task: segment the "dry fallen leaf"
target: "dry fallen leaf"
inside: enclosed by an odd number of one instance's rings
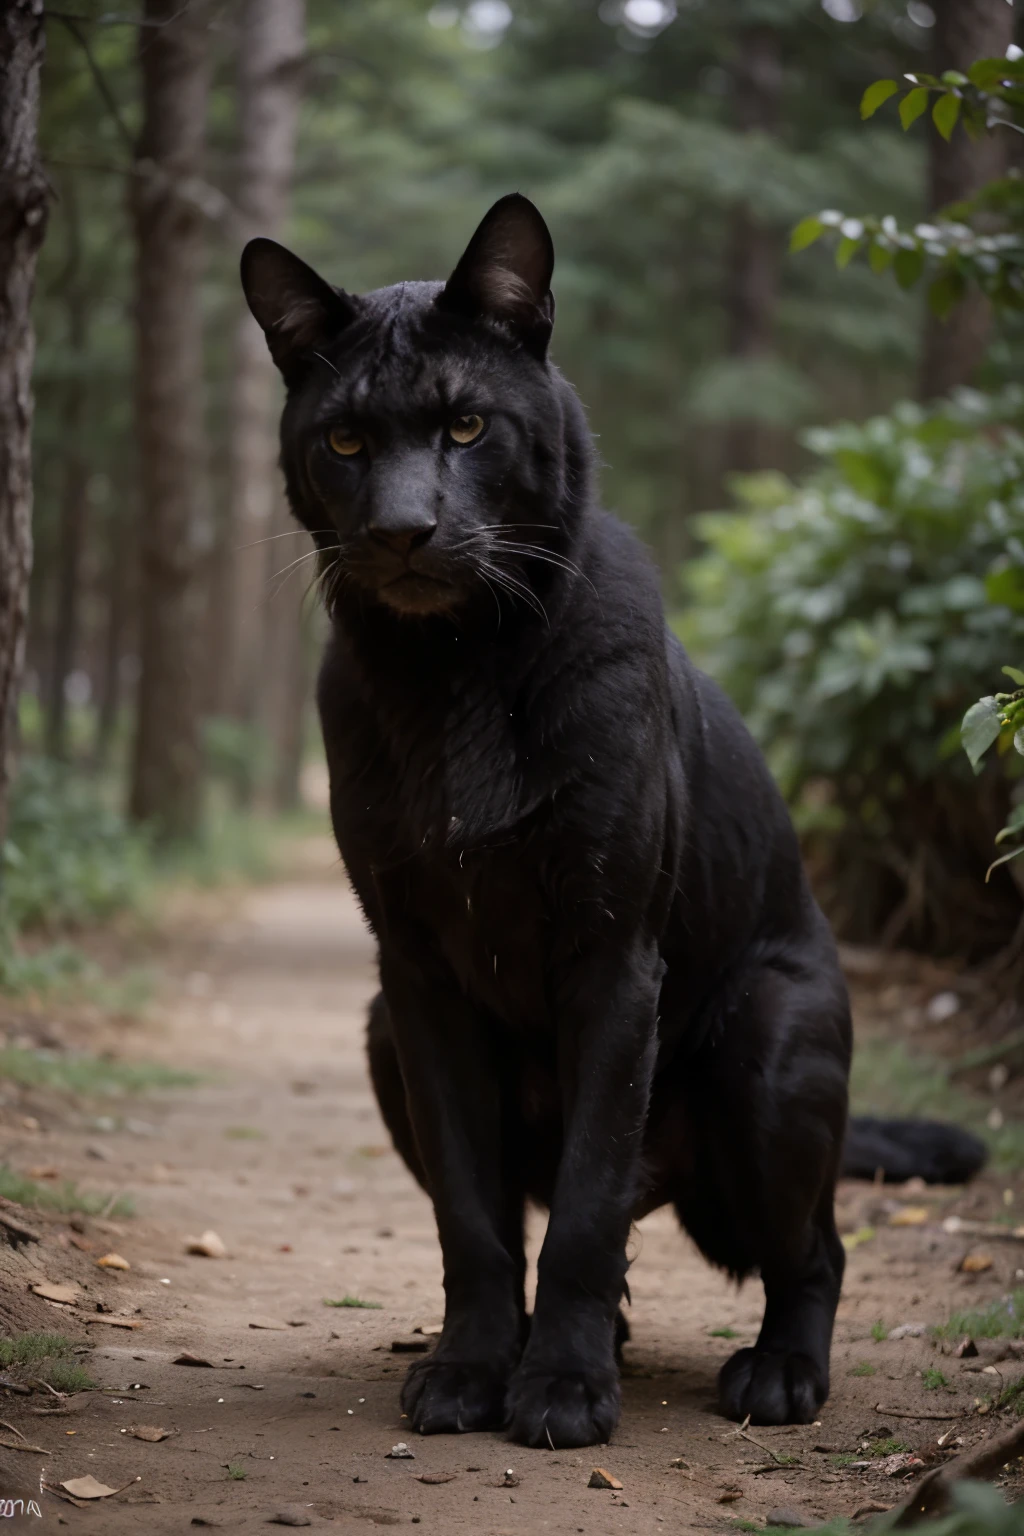
[[[272,1331],[288,1331],[290,1325],[285,1322],[268,1318],[256,1318],[250,1320],[248,1324],[249,1328],[254,1329]]]
[[[36,1166],[28,1168],[27,1173],[30,1178],[38,1180],[41,1179],[56,1179],[60,1177],[60,1171],[57,1167],[50,1165]]]
[[[47,1300],[67,1305],[75,1305],[81,1294],[80,1287],[73,1282],[63,1283],[40,1282],[30,1286],[33,1293]]]
[[[182,1351],[171,1363],[189,1366],[200,1367],[207,1367],[212,1368],[212,1362],[189,1351]]]
[[[743,1497],[741,1490],[727,1490],[719,1495],[718,1501],[721,1505],[737,1501]]]
[[[207,1230],[198,1238],[188,1236],[185,1240],[185,1250],[188,1254],[217,1259],[227,1258],[227,1248],[217,1233],[211,1230]]]
[[[172,1431],[161,1427],[149,1425],[130,1426],[128,1433],[135,1438],[151,1443],[157,1443],[171,1436]]]
[[[592,1471],[588,1486],[593,1488],[622,1490],[624,1484],[606,1470],[596,1466]]]
[[[115,1251],[102,1256],[95,1261],[98,1267],[122,1271],[130,1271],[131,1264]]]
[[[930,1214],[929,1208],[920,1206],[908,1206],[895,1211],[890,1215],[888,1224],[893,1227],[916,1226],[923,1225],[928,1221]]]
[[[416,1479],[422,1483],[430,1485],[434,1485],[443,1484],[454,1480],[456,1474],[443,1473],[431,1473],[427,1472],[416,1475]]]
[[[62,1481],[61,1486],[75,1497],[85,1499],[95,1499],[108,1497],[120,1492],[131,1484],[126,1483],[119,1488],[113,1488],[101,1483],[90,1474],[84,1476]],[[138,1481],[134,1477],[131,1482]]]
[[[959,1266],[960,1271],[967,1273],[981,1273],[993,1268],[993,1260],[990,1255],[981,1251],[977,1251],[966,1254]]]

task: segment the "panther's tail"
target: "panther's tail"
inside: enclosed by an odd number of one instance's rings
[[[841,1167],[842,1176],[875,1180],[881,1172],[885,1182],[902,1182],[916,1176],[931,1184],[958,1184],[970,1179],[985,1165],[988,1150],[977,1136],[954,1125],[917,1119],[885,1120],[867,1117],[855,1117],[849,1123]]]

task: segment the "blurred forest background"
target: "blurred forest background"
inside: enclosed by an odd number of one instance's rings
[[[1014,751],[997,751],[976,778],[958,743],[963,712],[1024,660],[1024,357],[1020,344],[1019,50],[1008,0],[369,0],[148,0],[111,11],[112,0],[12,0],[0,65],[11,79],[19,26],[40,67],[37,177],[18,258],[23,268],[45,223],[35,280],[32,567],[3,875],[3,972],[10,987],[26,974],[33,931],[54,934],[117,909],[161,860],[246,861],[261,817],[296,812],[317,747],[310,698],[321,624],[276,474],[277,378],[238,289],[238,251],[251,234],[280,237],[333,281],[356,291],[408,277],[445,277],[488,203],[513,188],[529,194],[549,219],[557,247],[555,357],[586,401],[604,463],[604,498],[655,550],[673,623],[746,711],[793,805],[819,889],[842,936],[997,965],[1018,985],[1023,946],[1021,861],[985,870],[1024,825]],[[872,81],[953,70],[940,99],[981,107],[974,138],[936,109],[907,133],[892,100],[862,123],[859,104]],[[997,113],[964,73],[976,60],[1010,58]],[[25,551],[0,523],[8,639]],[[0,208],[7,305],[17,227],[9,191]]]

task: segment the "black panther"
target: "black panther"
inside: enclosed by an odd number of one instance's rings
[[[318,687],[335,833],[351,881],[379,947],[380,993],[371,1007],[368,1040],[372,1080],[394,1143],[433,1201],[443,1253],[447,1312],[437,1349],[408,1372],[401,1403],[419,1432],[500,1429],[527,1445],[576,1446],[609,1439],[620,1410],[617,1358],[630,1223],[668,1202],[708,1259],[738,1279],[759,1272],[767,1302],[758,1342],[733,1354],[718,1379],[723,1413],[765,1424],[812,1421],[828,1393],[830,1340],[845,1260],[832,1209],[840,1169],[959,1180],[981,1165],[981,1144],[954,1129],[874,1123],[846,1136],[851,1017],[832,935],[810,891],[785,805],[737,712],[666,630],[656,572],[637,538],[597,504],[591,436],[576,394],[551,362],[553,244],[538,210],[514,194],[490,209],[447,282],[407,282],[356,297],[331,286],[278,244],[257,238],[243,252],[243,286],[288,388],[280,441],[290,506],[315,540],[331,632]],[[524,1306],[523,1216],[527,1199],[550,1211],[532,1317]]]

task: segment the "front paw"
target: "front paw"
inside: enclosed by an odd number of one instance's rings
[[[719,1396],[723,1413],[730,1419],[742,1421],[748,1417],[753,1425],[775,1425],[813,1422],[828,1393],[828,1379],[809,1354],[746,1348],[738,1351],[726,1362],[719,1375]]]
[[[520,1369],[511,1380],[507,1398],[507,1431],[510,1439],[529,1446],[557,1449],[607,1442],[618,1423],[620,1411],[620,1390],[617,1372],[611,1369],[553,1373],[540,1373]]]
[[[491,1365],[479,1362],[456,1362],[431,1358],[414,1364],[408,1372],[401,1394],[401,1405],[414,1430],[422,1434],[491,1430],[500,1428],[504,1422],[507,1373]]]

